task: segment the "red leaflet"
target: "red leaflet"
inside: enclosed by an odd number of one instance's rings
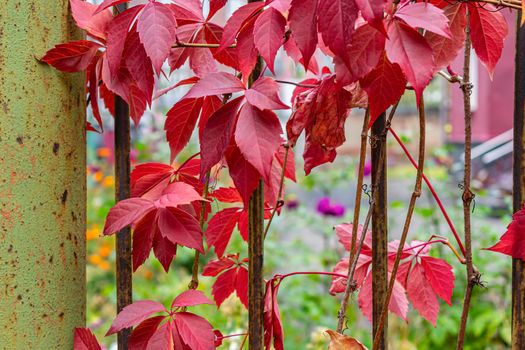
[[[148,349],[148,344],[153,336],[156,332],[158,327],[162,321],[167,317],[164,316],[156,316],[145,320],[138,325],[133,331],[129,338],[128,350],[144,350]],[[155,339],[151,343],[158,343]]]
[[[389,60],[394,63],[398,63],[409,82],[415,90],[418,105],[423,91],[430,81],[435,67],[431,48],[423,36],[418,31],[399,21],[394,21],[388,28],[389,39],[386,44],[386,50]]]
[[[385,43],[385,39],[384,35],[368,24],[365,24],[356,29],[352,37],[351,45],[348,49],[348,56],[352,58],[348,62],[347,66],[351,74],[351,79],[344,81],[348,84],[362,78],[376,67],[384,51]],[[338,79],[341,79],[338,74]]]
[[[437,317],[439,313],[439,303],[434,292],[430,287],[426,278],[423,267],[419,264],[416,264],[409,273],[407,281],[407,290],[408,296],[414,307],[421,315],[435,326],[436,326]]]
[[[225,72],[219,72],[215,73],[211,73],[200,79],[184,97],[185,99],[202,97],[206,96],[228,94],[238,92],[245,90],[244,84],[239,79],[233,75]]]
[[[77,41],[73,41],[66,44],[62,44],[56,45],[53,49],[49,50],[41,60],[61,71],[68,72],[78,72],[87,69],[90,64],[97,54],[98,50],[101,46],[93,42],[84,40]]]
[[[319,30],[322,35],[323,41],[333,53],[341,58],[344,62],[348,62],[349,58],[346,51],[348,46],[351,45],[351,37],[354,30],[355,22],[357,18],[358,10],[357,6],[353,0],[320,0],[318,7],[318,16]]]
[[[442,10],[429,3],[414,3],[406,2],[397,9],[394,16],[397,18],[401,19],[410,26],[414,28],[419,28],[427,30],[448,38],[451,38],[451,33],[449,28],[448,21]]]
[[[238,261],[238,254],[236,255],[229,255],[218,260],[210,261],[204,269],[203,276],[218,276],[212,288],[212,293],[218,308],[235,290],[237,295],[245,307],[248,308],[248,272],[246,268],[241,265],[244,261]]]
[[[268,110],[262,111],[248,103],[240,110],[235,133],[235,142],[246,160],[252,164],[265,179],[269,179],[273,157],[281,142],[281,137],[282,129],[278,117],[272,112]]]
[[[279,90],[279,86],[274,79],[267,77],[260,77],[251,87],[251,88],[245,91],[245,96],[248,102],[259,109],[262,110],[268,109],[269,110],[288,109],[289,107],[283,103],[280,99],[278,94]]]
[[[155,206],[153,202],[149,200],[141,198],[131,198],[119,202],[111,209],[106,219],[106,223],[104,229],[104,234],[112,234],[127,226],[141,218],[147,213],[155,208]]]
[[[384,7],[386,3],[385,0],[355,0],[356,3],[364,19],[371,25],[385,35],[386,32],[383,21],[383,17]]]
[[[454,280],[455,278],[451,266],[446,261],[432,257],[423,255],[421,258],[421,264],[424,270],[426,278],[437,295],[451,306],[451,300],[454,287]]]
[[[222,158],[224,153],[230,142],[234,129],[237,118],[237,112],[244,97],[239,97],[224,105],[212,114],[204,127],[200,136],[201,158],[202,156],[201,167],[201,174],[205,174],[211,167],[219,162]]]
[[[235,50],[231,48],[220,51],[217,49],[210,49],[213,56],[217,61],[223,64],[233,68],[239,71],[239,62]],[[223,28],[213,23],[204,23],[203,30],[205,39],[207,43],[214,44],[220,44],[222,38],[223,32]]]
[[[213,328],[207,320],[194,314],[186,312],[179,312],[175,314],[175,321],[176,329],[182,341],[192,350],[211,350],[215,349],[215,335],[213,331]]]
[[[115,17],[112,21],[107,31],[106,58],[108,64],[111,77],[115,77],[118,73],[122,59],[127,36],[132,24],[140,10],[144,7],[142,6],[135,6],[123,12]]]
[[[450,65],[464,46],[466,21],[466,7],[458,3],[456,4],[447,4],[443,9],[444,15],[448,18],[451,35],[451,38],[447,38],[443,36],[430,32],[426,32],[424,36],[432,48],[434,55],[436,70]]]
[[[210,0],[210,9],[207,18],[208,20],[212,18],[218,11],[224,7],[227,1],[228,0]]]
[[[70,3],[72,15],[78,27],[85,30],[92,36],[102,40],[106,39],[106,32],[109,24],[113,18],[113,16],[110,11],[104,11],[95,15],[95,13],[97,6],[82,0],[70,0]]]
[[[98,7],[95,12],[95,14],[96,14],[112,6],[115,6],[122,3],[128,2],[130,0],[104,0]]]
[[[255,45],[259,52],[266,62],[271,72],[274,73],[274,65],[275,55],[283,43],[286,23],[286,20],[280,12],[272,7],[270,7],[261,13],[255,21],[254,32],[253,31]]]
[[[229,46],[234,43],[235,39],[241,28],[242,28],[246,21],[250,19],[255,13],[264,7],[264,2],[253,2],[245,5],[236,10],[228,20],[225,26],[219,49],[219,51],[226,49]]]
[[[376,68],[364,77],[360,82],[363,89],[367,92],[369,98],[370,118],[371,116],[369,127],[373,124],[380,114],[387,110],[387,108],[399,101],[405,90],[406,82],[399,64],[392,64],[388,59],[385,54],[383,54]]]
[[[266,289],[264,301],[264,340],[265,350],[270,350],[272,341],[273,339],[273,346],[275,350],[284,350],[283,333],[282,320],[281,322],[277,297],[278,293],[279,283],[274,280],[271,280],[266,283]]]
[[[102,349],[93,333],[92,333],[90,329],[86,328],[75,328],[74,333],[74,350],[100,350]]]
[[[501,56],[504,40],[508,34],[508,27],[504,17],[494,6],[489,4],[481,6],[478,4],[468,4],[471,32],[472,45],[481,61],[486,67],[491,77],[493,75],[495,67]]]
[[[176,103],[167,113],[167,117],[164,128],[171,152],[171,161],[173,161],[178,154],[188,143],[195,127],[201,111],[203,100],[202,98],[191,98],[189,99],[183,99]]]
[[[513,215],[512,222],[508,225],[507,230],[502,236],[497,244],[487,249],[496,252],[508,255],[516,259],[521,259],[525,261],[525,236],[524,232],[525,220],[525,207],[524,207]]]
[[[317,0],[292,0],[291,6],[288,18],[289,24],[292,34],[292,36],[302,55],[305,68],[308,68],[310,60],[316,50],[318,41],[317,26]]]
[[[149,2],[145,7],[138,19],[137,28],[141,41],[144,45],[147,54],[150,58],[158,75],[162,67],[163,63],[169,54],[172,46],[175,42],[176,36],[175,30],[176,22],[174,15],[169,6],[156,2]]]
[[[213,246],[218,257],[222,256],[230,240],[233,231],[239,220],[241,211],[240,208],[227,208],[220,211],[213,216],[209,222],[205,234],[206,240],[209,247]]]
[[[238,34],[236,48],[236,54],[239,61],[240,71],[245,81],[247,81],[257,62],[258,54],[257,48],[255,47],[253,30],[254,32],[254,24],[256,18],[252,18],[246,23],[242,29]],[[258,2],[253,3],[257,4]]]
[[[238,203],[242,202],[242,198],[237,190],[237,189],[231,187],[229,188],[220,188],[214,191],[209,195],[214,198],[220,202],[227,203]]]
[[[184,307],[200,305],[205,304],[213,304],[201,291],[193,290],[191,289],[182,293],[173,300],[171,306],[172,309],[180,307]]]
[[[337,154],[335,149],[328,149],[324,148],[320,145],[312,141],[310,137],[306,137],[305,148],[303,154],[305,175],[309,175],[313,168],[326,163],[330,163],[334,161]]]
[[[163,180],[168,178],[177,171],[172,166],[160,163],[144,163],[136,166],[131,173],[131,187],[132,197],[139,197],[143,195]]]
[[[258,170],[251,165],[251,163],[246,160],[237,146],[233,143],[226,149],[225,156],[228,166],[230,175],[243,199],[244,205],[247,206],[251,195],[259,183],[261,176]],[[240,229],[242,235],[243,230]]]
[[[161,304],[157,302],[149,300],[142,301],[138,301],[125,307],[116,317],[106,335],[117,333],[123,329],[132,327],[140,323],[152,315],[161,312],[167,312],[166,308]]]
[[[172,323],[168,322],[159,327],[156,331],[152,336],[148,342],[147,350],[159,349],[163,349],[170,350],[174,348],[174,337],[171,324]]]

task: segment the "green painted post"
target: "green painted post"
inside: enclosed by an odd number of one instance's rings
[[[36,60],[57,43],[81,38],[81,33],[75,29],[69,15],[68,0],[5,0],[0,2],[0,349],[73,349],[73,327],[85,325],[85,105],[82,74],[62,74]]]

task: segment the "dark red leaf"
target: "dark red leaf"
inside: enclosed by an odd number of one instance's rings
[[[206,297],[203,292],[191,289],[178,295],[173,301],[171,307],[172,310],[178,307],[183,307],[194,306],[204,304],[213,304],[213,302]]]
[[[183,99],[176,103],[167,113],[167,117],[164,128],[166,132],[167,140],[170,146],[171,154],[171,161],[173,161],[178,154],[188,143],[195,127],[201,111],[203,100],[202,98],[192,99]]]
[[[162,321],[167,317],[165,316],[156,316],[145,320],[136,327],[131,334],[129,338],[128,350],[147,350],[149,341],[156,332],[158,327]]]
[[[194,314],[185,312],[178,312],[175,317],[175,323],[179,334],[183,342],[193,350],[215,350],[215,336],[213,330],[213,328],[207,320]]]
[[[156,349],[163,350],[170,350],[174,349],[174,344],[172,332],[172,327],[171,322],[166,322],[160,326],[152,336],[148,342],[146,350],[152,350]]]
[[[132,251],[133,265],[133,271],[137,271],[138,267],[142,265],[149,256],[151,250],[153,246],[153,240],[155,235],[156,227],[156,212],[152,211],[144,216],[135,226],[133,233],[133,247]]]
[[[165,271],[168,272],[170,265],[177,252],[177,246],[168,239],[162,236],[157,228],[154,238],[153,245],[153,250],[155,255],[159,261],[162,265]]]
[[[272,7],[270,7],[260,14],[255,22],[253,36],[254,34],[254,43],[260,54],[266,62],[268,67],[273,74],[274,72],[274,61],[277,52],[283,43],[286,23],[286,20],[280,12]]]
[[[452,271],[452,267],[444,260],[428,256],[421,256],[421,264],[424,269],[426,278],[437,295],[451,306],[451,300],[454,287],[454,275]]]
[[[231,74],[224,72],[219,72],[215,73],[211,73],[200,79],[184,97],[185,98],[195,98],[214,95],[228,94],[243,91],[245,88],[243,83],[238,78]]]
[[[248,308],[248,270],[242,266],[237,269],[236,285],[235,287],[237,296],[245,307]]]
[[[145,214],[154,209],[154,205],[152,201],[140,198],[130,198],[119,202],[112,208],[110,210],[106,220],[105,226],[103,231],[105,235],[112,234],[129,225],[143,217]]]
[[[431,286],[428,282],[425,276],[425,272],[423,268],[420,264],[415,264],[408,276],[407,283],[407,294],[414,307],[420,314],[423,317],[435,326],[436,326],[437,317],[439,313],[439,302]]]
[[[209,222],[205,234],[208,246],[213,246],[218,257],[222,257],[231,237],[233,231],[238,222],[240,215],[239,208],[226,208],[215,214]]]
[[[220,46],[219,51],[223,50],[234,43],[236,37],[239,31],[247,20],[251,18],[255,13],[264,7],[264,2],[256,1],[245,5],[236,10],[228,20],[225,26]]]
[[[245,95],[248,102],[261,110],[267,109],[271,110],[284,109],[288,109],[289,107],[283,103],[280,99],[278,94],[279,90],[279,86],[274,79],[267,77],[262,77],[255,81],[254,84],[249,89],[245,91]]]
[[[204,267],[202,275],[207,276],[215,277],[220,273],[232,267],[236,263],[233,259],[237,260],[239,255],[228,255],[218,259],[209,261],[207,265]]]
[[[237,189],[230,187],[231,188],[226,188],[222,187],[214,191],[209,195],[214,198],[220,202],[227,203],[238,203],[242,202],[242,198],[237,190]]]
[[[301,52],[304,62],[305,69],[309,66],[310,60],[316,50],[318,41],[317,26],[317,0],[292,0],[288,19],[293,38],[298,47]]]
[[[228,0],[210,0],[210,7],[209,12],[207,18],[208,20],[212,18],[218,11],[224,7],[227,1]]]
[[[218,276],[212,287],[212,293],[218,309],[224,301],[235,291],[236,283],[237,273],[236,269],[229,269]]]
[[[243,199],[245,206],[247,206],[251,195],[259,183],[261,176],[257,169],[252,166],[244,157],[239,149],[235,144],[231,144],[227,149],[225,153],[225,157],[228,165],[230,175]],[[241,236],[243,231],[241,229]]]
[[[202,240],[202,232],[198,221],[195,217],[180,209],[171,207],[158,209],[158,224],[160,232],[163,237],[169,239],[174,244],[178,244],[190,248],[195,249],[204,254],[204,250]]]

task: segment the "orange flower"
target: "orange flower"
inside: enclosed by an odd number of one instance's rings
[[[107,176],[103,179],[102,184],[105,187],[110,187],[114,185],[115,183],[115,181],[114,176]]]
[[[93,176],[94,180],[98,182],[100,182],[103,178],[104,177],[102,172],[100,171],[98,171],[93,174]]]
[[[100,233],[100,227],[96,224],[95,224],[88,229],[86,231],[86,238],[88,241],[93,240],[99,237]]]
[[[105,244],[100,248],[99,252],[100,256],[104,257],[108,257],[111,253],[112,251],[112,247],[106,244]]]
[[[111,149],[110,149],[107,147],[102,147],[98,149],[97,150],[97,156],[101,158],[106,158],[110,156],[111,154]]]
[[[104,261],[99,264],[98,263],[98,267],[105,271],[109,270],[110,268],[110,264],[108,262]]]
[[[91,264],[96,265],[100,265],[98,264],[102,263],[102,258],[101,256],[97,254],[92,254],[94,255],[90,255],[88,259]]]

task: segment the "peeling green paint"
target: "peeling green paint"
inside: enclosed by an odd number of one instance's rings
[[[57,43],[82,38],[74,27],[68,14],[68,0],[3,0],[0,6],[0,349],[73,349],[73,328],[85,324],[85,110],[82,74],[61,74],[36,60]]]

